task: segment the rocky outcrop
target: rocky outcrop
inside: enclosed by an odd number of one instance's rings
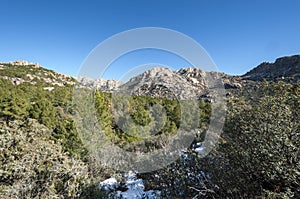
[[[6,79],[10,81],[15,85],[17,85],[21,84],[25,82],[29,82],[24,80],[24,79],[16,77],[10,77],[4,76],[0,76],[0,78]],[[34,84],[36,83],[31,83]]]
[[[288,56],[276,59],[277,60],[273,63],[264,62],[255,68],[243,75],[243,79],[258,81],[260,81],[264,79],[274,81],[278,80],[289,81],[296,81],[300,79],[300,55],[296,55],[292,56]]]
[[[28,65],[35,67],[35,68],[39,68],[41,66],[37,63],[29,63],[28,61],[24,60],[15,60],[17,61],[12,61],[8,62],[8,64],[18,66],[30,66]]]
[[[182,68],[182,69],[175,71],[175,73],[186,79],[192,86],[198,88],[196,89],[200,90],[198,89],[203,90],[207,88],[207,85],[205,81],[206,76],[206,72],[198,68]]]

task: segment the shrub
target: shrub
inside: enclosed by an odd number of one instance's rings
[[[72,198],[77,197],[81,194],[82,190],[89,183],[88,174],[88,167],[78,158],[74,157],[72,158],[62,151],[61,145],[59,141],[53,141],[50,136],[49,130],[44,126],[39,124],[34,120],[31,119],[24,122],[16,120],[8,123],[0,121],[0,168],[0,195],[4,198],[42,198],[50,196],[54,198]]]

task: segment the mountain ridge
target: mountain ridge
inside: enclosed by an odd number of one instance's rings
[[[247,79],[257,81],[261,81],[262,79],[271,80],[286,80],[284,81],[290,80],[294,80],[296,81],[300,79],[300,55],[293,55],[291,56],[287,56],[281,57],[276,59],[274,63],[264,62],[259,65],[248,72],[245,74],[241,76],[245,79]]]
[[[231,75],[220,72],[206,72],[198,68],[182,68],[174,71],[168,68],[155,67],[131,78],[128,82],[121,82],[117,80],[108,80],[101,78],[94,80],[87,77],[75,78],[44,68],[38,64],[30,63],[28,61],[18,60],[14,62],[4,63],[0,63],[0,78],[6,79],[17,85],[24,83],[36,84],[41,82],[45,84],[45,90],[53,90],[55,86],[78,85],[85,88],[97,89],[106,92],[126,91],[133,95],[146,95],[154,97],[161,97],[183,99],[194,99],[204,95],[208,88],[206,80],[208,76],[221,79],[228,95],[235,90],[258,81],[265,79],[269,81],[286,81],[288,82],[300,80],[300,55],[293,55],[277,58],[274,63],[264,62],[255,67],[243,75]]]

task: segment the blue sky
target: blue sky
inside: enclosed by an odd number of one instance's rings
[[[172,29],[183,33],[194,39],[206,49],[218,67],[219,71],[231,74],[243,74],[263,61],[273,62],[276,58],[287,55],[300,54],[300,0],[256,0],[250,1],[238,0],[234,1],[226,0],[184,0],[180,1],[156,0],[110,0],[104,1],[100,0],[94,1],[72,0],[0,0],[0,61],[5,62],[21,59],[39,63],[47,68],[76,77],[81,65],[90,52],[101,42],[113,35],[129,29],[144,27],[160,27]],[[115,62],[109,73],[105,74],[106,78],[118,79],[132,67],[149,63],[157,63],[170,65],[174,68],[186,67],[186,63],[183,59],[165,52],[146,50],[142,52],[131,53],[122,57]]]

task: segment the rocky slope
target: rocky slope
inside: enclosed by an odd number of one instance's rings
[[[173,99],[192,99],[205,98],[209,97],[208,90],[208,79],[212,79],[217,82],[223,83],[224,86],[228,93],[232,91],[240,88],[248,82],[247,80],[243,80],[240,76],[231,76],[223,73],[213,72],[206,72],[198,68],[183,68],[179,70],[173,71],[167,68],[153,68],[141,74],[130,79],[129,81],[118,88],[118,91],[122,91],[129,94],[141,96],[145,95],[153,97],[161,97]]]
[[[53,90],[55,86],[60,86],[60,87],[68,85],[73,85],[77,82],[76,81],[73,77],[55,72],[51,70],[46,69],[42,67],[38,64],[30,63],[27,61],[18,60],[18,61],[6,63],[0,63],[0,78],[6,79],[10,81],[15,85],[18,85],[24,83],[28,83],[33,85],[36,84],[41,83],[45,85],[45,90]]]
[[[232,76],[224,73],[216,72],[205,72],[198,68],[185,68],[175,71],[165,68],[153,68],[131,79],[126,83],[118,88],[120,90],[128,91],[128,93],[135,95],[146,95],[154,97],[161,97],[183,99],[194,99],[199,97],[206,98],[208,94],[207,91],[208,86],[207,83],[207,78],[211,78],[216,79],[220,78],[226,90],[226,95],[234,95],[240,92],[240,90],[250,90],[258,87],[257,81],[261,81],[265,79],[269,81],[276,81],[295,82],[300,79],[300,55],[296,55],[292,56],[288,56],[279,58],[273,63],[267,63],[265,62],[256,67],[242,76]]]
[[[278,80],[289,81],[296,81],[300,79],[300,55],[296,55],[292,56],[288,56],[279,58],[273,63],[264,62],[241,77],[244,79],[252,80],[256,81],[260,81],[263,79],[274,81]]]
[[[158,68],[153,68],[139,75],[132,78],[126,83],[120,87],[118,91],[125,92],[129,94],[138,95],[146,95],[154,97],[175,98],[180,98],[178,99],[187,98],[194,98],[200,95],[205,87],[205,83],[199,72],[199,78],[195,77],[186,78],[182,75],[176,71],[173,71],[167,68],[160,68],[156,67]],[[182,68],[182,73],[186,74],[187,70],[183,72]]]
[[[250,81],[249,80],[245,80],[239,76],[233,76],[217,72],[206,72],[198,68],[184,68],[174,71],[168,68],[155,67],[151,69],[131,78],[128,82],[124,83],[116,80],[106,80],[102,78],[95,80],[85,77],[77,79],[79,83],[79,87],[98,89],[105,92],[113,92],[124,93],[132,95],[143,96],[160,97],[172,99],[197,99],[200,97],[207,97],[207,78],[209,77],[223,81],[224,88],[227,89],[227,93],[228,93],[241,88]]]

